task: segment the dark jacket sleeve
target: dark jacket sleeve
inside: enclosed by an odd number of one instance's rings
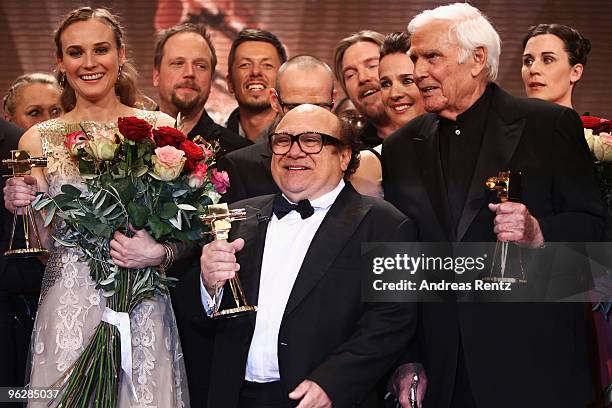
[[[553,177],[553,190],[551,194],[555,214],[538,219],[545,241],[552,242],[557,241],[568,242],[568,231],[572,231],[571,240],[577,242],[589,242],[602,240],[605,222],[605,211],[594,173],[594,169],[580,119],[574,111],[569,109],[564,109],[558,116],[550,145],[552,156],[550,162],[555,167]]]

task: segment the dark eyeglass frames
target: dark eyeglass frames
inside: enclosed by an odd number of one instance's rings
[[[312,131],[307,131],[294,135],[287,133],[274,133],[269,136],[269,142],[272,153],[278,155],[284,155],[288,153],[292,147],[293,143],[297,142],[299,148],[306,154],[317,154],[321,152],[324,145],[345,145],[342,141],[332,136],[320,132]]]

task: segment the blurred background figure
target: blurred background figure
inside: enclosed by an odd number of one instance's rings
[[[414,118],[425,113],[420,92],[414,81],[414,65],[407,54],[410,47],[410,42],[408,34],[403,32],[395,32],[386,36],[380,50],[379,75],[382,101],[387,115],[397,130]]]
[[[63,111],[59,100],[60,94],[60,88],[56,80],[51,74],[43,73],[30,73],[19,76],[11,85],[3,99],[4,119],[25,130],[40,122],[60,116]]]
[[[572,97],[576,83],[582,78],[587,61],[587,56],[591,49],[591,42],[574,28],[559,24],[541,24],[530,27],[523,41],[522,76],[527,97],[536,98],[562,105],[573,109]],[[596,406],[608,407],[612,405],[612,323],[610,319],[610,304],[599,303],[594,305],[590,323],[594,327],[590,329],[595,335],[596,346],[591,347],[594,378],[598,386]],[[609,254],[589,253],[598,260],[609,258]],[[610,241],[610,217],[608,217],[607,228],[608,241]]]
[[[36,314],[44,266],[38,259],[3,259],[0,271],[0,341],[2,353],[1,358],[3,369],[0,375],[2,385],[23,386],[25,378],[25,370],[33,325]],[[55,77],[46,73],[28,73],[15,79],[3,99],[4,119],[25,130],[38,123],[60,116],[63,111],[60,104],[60,89]],[[1,159],[10,157],[10,150],[17,149],[17,139],[9,136],[9,124],[3,127],[2,154]],[[6,250],[6,240],[10,239],[10,230],[12,223],[12,215],[3,212],[2,223],[6,232],[2,238],[3,242],[0,254]],[[23,231],[18,231],[15,236],[22,237]]]

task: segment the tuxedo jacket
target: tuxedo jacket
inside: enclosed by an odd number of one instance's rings
[[[415,328],[415,305],[407,303],[362,303],[361,298],[361,270],[360,259],[362,242],[406,241],[415,239],[414,224],[389,204],[381,200],[359,195],[348,182],[323,220],[308,249],[289,297],[282,320],[278,337],[278,360],[281,382],[287,394],[305,379],[310,379],[322,387],[337,408],[354,406],[371,396],[377,381],[392,367],[412,336]],[[229,408],[237,406],[240,390],[244,380],[247,357],[254,330],[256,314],[218,321],[208,406]],[[256,305],[258,300],[259,280],[268,221],[272,214],[273,194],[237,202],[234,207],[247,209],[247,219],[232,226],[231,239],[242,237],[246,245],[236,256],[241,268],[239,274],[248,302]],[[226,287],[223,301],[229,298],[230,288]],[[368,400],[366,407],[373,406]]]
[[[6,178],[0,176],[0,353],[0,383],[4,386],[23,386],[34,318],[39,294],[44,266],[37,259],[31,258],[22,259],[8,258],[3,255],[9,244],[13,219],[13,215],[5,209],[4,204],[3,189]],[[12,124],[0,119],[0,159],[11,158],[10,151],[18,148],[18,142],[23,131]],[[24,247],[23,230],[18,224],[16,234],[16,247]],[[5,166],[0,166],[0,174],[6,175],[11,171]]]
[[[218,167],[222,170],[227,171],[230,179],[230,185],[227,191],[223,196],[223,201],[229,203],[233,203],[237,201],[258,196],[277,193],[279,190],[272,177],[271,170],[271,161],[272,153],[269,147],[268,143],[258,142],[250,146],[230,153],[224,156],[219,160]]]
[[[475,242],[496,241],[493,231],[494,213],[488,209],[488,203],[499,202],[495,194],[485,187],[485,180],[503,170],[522,171],[522,201],[537,220],[547,242],[596,241],[601,239],[604,225],[604,209],[595,179],[592,164],[579,118],[573,110],[538,100],[513,97],[494,84],[489,84],[493,92],[492,102],[486,118],[485,132],[462,215],[457,226],[452,224],[439,152],[437,114],[425,114],[406,124],[383,143],[382,159],[384,197],[417,223],[419,240],[430,242],[470,241]],[[463,350],[469,380],[478,407],[583,407],[590,400],[592,393],[586,360],[584,317],[588,306],[584,304],[456,303],[425,303],[420,306],[420,349],[411,349],[407,359],[424,362],[430,382],[424,404],[431,408],[447,408],[451,400],[460,343]]]
[[[251,145],[252,143],[246,139],[241,137],[237,134],[215,123],[205,110],[204,110],[198,122],[187,136],[191,140],[198,135],[202,136],[207,142],[218,141],[220,145],[222,154],[229,152]]]

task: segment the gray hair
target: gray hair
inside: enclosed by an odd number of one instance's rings
[[[408,32],[412,35],[418,29],[425,25],[430,23],[435,20],[445,20],[450,22],[449,35],[452,40],[455,37],[461,49],[458,63],[464,63],[477,47],[481,46],[487,48],[487,59],[486,63],[487,77],[489,80],[493,81],[498,77],[499,59],[501,52],[501,42],[500,37],[486,17],[476,8],[466,3],[455,3],[449,5],[441,6],[434,9],[426,10],[422,12],[413,18],[408,25]]]

